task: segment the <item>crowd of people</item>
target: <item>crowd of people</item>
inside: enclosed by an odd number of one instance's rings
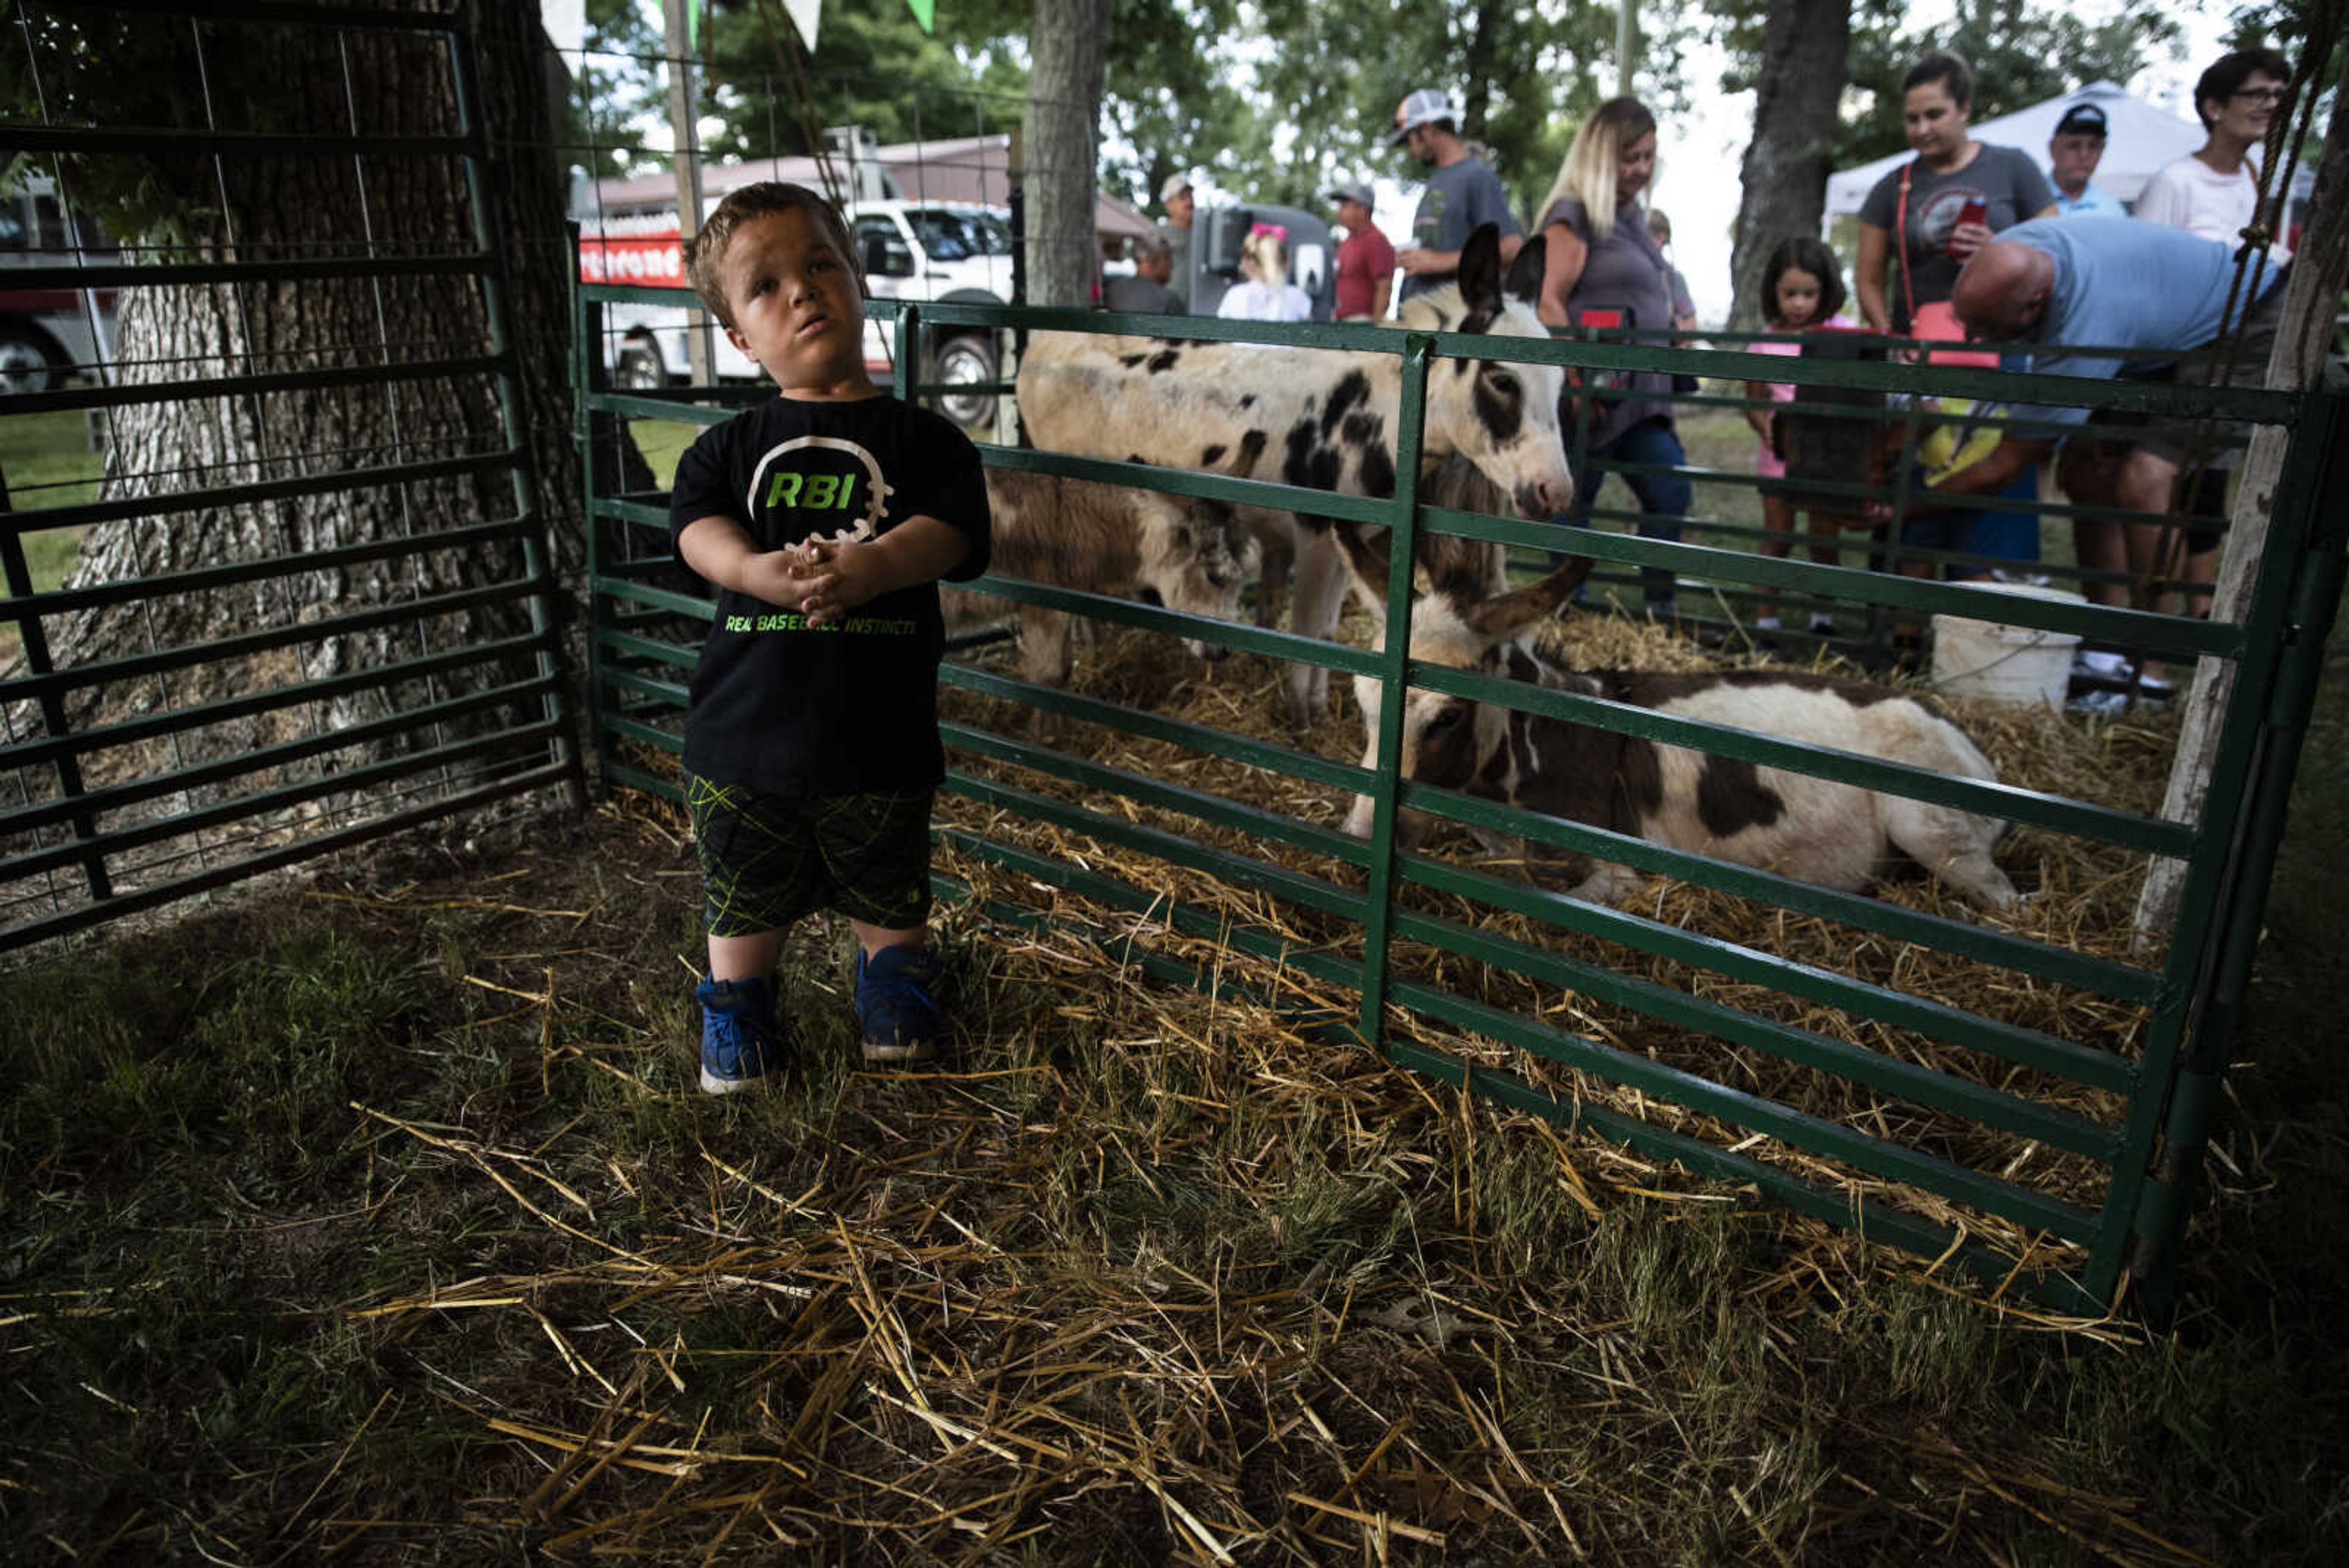
[[[1973,81],[1962,59],[1937,51],[1917,60],[1900,83],[1902,121],[1910,152],[1863,201],[1849,288],[1837,253],[1809,234],[1788,235],[1770,249],[1754,312],[1774,337],[1750,346],[1769,354],[1849,353],[1829,335],[1865,330],[1910,340],[1921,363],[2102,375],[2165,375],[2182,355],[2240,334],[2239,375],[2261,369],[2291,254],[2261,227],[2256,151],[2265,140],[2291,76],[2288,62],[2272,49],[2231,51],[2204,72],[2193,92],[2206,145],[2157,172],[2130,210],[2095,183],[2112,126],[2103,105],[2086,97],[2065,107],[2040,160],[1972,135]],[[1392,246],[1372,221],[1373,192],[1361,182],[1330,192],[1339,228],[1333,317],[1367,321],[1454,277],[1465,240],[1483,223],[1498,226],[1506,262],[1533,234],[1547,243],[1538,314],[1553,327],[1644,334],[1697,327],[1685,280],[1670,260],[1671,220],[1647,202],[1659,154],[1655,116],[1635,98],[1609,99],[1582,121],[1528,232],[1483,149],[1462,136],[1460,113],[1444,88],[1416,88],[1395,107],[1392,141],[1422,167],[1424,183],[1405,240]],[[2090,599],[2151,607],[2160,583],[2182,583],[2186,608],[2206,610],[2220,535],[2202,520],[2184,530],[2114,520],[2116,511],[2216,520],[2239,443],[2154,422],[2044,410],[2047,440],[2012,436],[1940,471],[1899,527],[1902,571],[1961,578],[2037,565],[2042,541],[2041,492],[2049,468],[2070,503],[2108,514],[2075,520],[2073,545]],[[1610,472],[1631,491],[1644,537],[1677,539],[1692,497],[1673,410],[1674,377],[1633,371],[1588,378],[1570,411],[1585,462],[1566,524],[1583,524]],[[1217,314],[1265,322],[1308,319],[1314,302],[1288,278],[1284,233],[1258,224]],[[1883,528],[1881,510],[1778,486],[1764,495],[1768,554],[1785,555],[1806,514],[1815,560],[1838,560],[1837,535]],[[1181,310],[1161,256],[1187,242],[1195,199],[1188,175],[1174,174],[1160,190],[1165,224],[1135,252],[1138,278],[1112,283],[1104,302],[1118,309]],[[1779,405],[1794,400],[1791,383],[1749,382],[1758,474],[1787,478]],[[2263,245],[2233,316],[2220,319],[2238,249],[2252,235]],[[1646,607],[1661,616],[1673,610],[1672,575],[1652,568],[1642,575]],[[2010,291],[2046,270],[2016,262],[2022,252],[2043,257],[2057,279],[2036,306]],[[2078,274],[2118,280],[2093,298],[2064,285]],[[2082,358],[2052,346],[2093,343],[2137,354]],[[1759,628],[1777,630],[1776,602],[1764,595]],[[2089,655],[2095,674],[2118,674],[2118,658]],[[2159,277],[2166,298],[2135,286]],[[1815,614],[1811,630],[1832,631],[1832,618]]]

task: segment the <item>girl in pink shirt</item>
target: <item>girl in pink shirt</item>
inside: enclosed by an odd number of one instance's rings
[[[1833,253],[1819,240],[1799,236],[1784,241],[1769,254],[1762,282],[1763,316],[1769,329],[1780,333],[1804,333],[1821,327],[1849,329],[1858,325],[1839,312],[1846,296],[1839,265]],[[1762,544],[1761,554],[1777,558],[1789,554],[1796,513],[1809,511],[1815,563],[1837,565],[1833,539],[1857,509],[1856,503],[1773,491],[1763,495],[1764,526],[1775,535]],[[1745,413],[1760,438],[1755,472],[1764,478],[1783,478],[1787,470],[1776,448],[1776,410],[1754,405]],[[1757,404],[1792,402],[1797,390],[1789,383],[1748,382],[1747,397]],[[1758,589],[1762,610],[1755,622],[1757,631],[1778,630],[1775,589]],[[1800,356],[1801,343],[1757,341],[1746,346],[1753,353]],[[1832,617],[1814,612],[1811,630],[1824,634],[1834,630]]]

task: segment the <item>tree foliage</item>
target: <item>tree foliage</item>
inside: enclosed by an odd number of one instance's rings
[[[1547,189],[1579,117],[1611,91],[1615,9],[1584,0],[1536,8],[1495,0],[1381,0],[1340,8],[1299,0],[1256,0],[1248,8],[1261,28],[1260,59],[1247,67],[1251,100],[1277,107],[1254,136],[1197,163],[1216,170],[1220,183],[1267,198],[1316,206],[1334,182],[1381,173],[1416,182],[1423,171],[1390,142],[1393,108],[1413,88],[1438,86],[1451,92],[1462,109],[1461,133],[1484,148],[1519,207],[1528,207]],[[1677,50],[1647,46],[1640,90],[1670,96],[1680,85]]]
[[[1855,18],[1851,77],[1855,85],[1875,88],[1871,103],[1846,125],[1842,162],[1865,161],[1905,148],[1899,82],[1916,57],[1935,47],[1957,53],[1969,63],[1976,80],[1972,118],[1977,121],[2002,115],[2102,78],[2126,83],[2146,66],[2156,52],[2175,54],[2181,36],[2177,22],[2148,0],[2135,0],[2101,22],[2068,10],[2035,7],[2025,0],[1959,0],[1956,19],[1944,29],[1902,29],[1902,15],[1876,14]]]

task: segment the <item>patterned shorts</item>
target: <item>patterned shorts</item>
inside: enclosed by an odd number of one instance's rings
[[[687,775],[686,792],[703,876],[706,927],[716,937],[736,937],[779,929],[827,907],[869,925],[900,930],[924,924],[931,904],[929,823],[934,793],[931,789],[809,797],[762,794],[751,789]]]

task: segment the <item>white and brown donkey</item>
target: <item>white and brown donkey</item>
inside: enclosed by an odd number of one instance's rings
[[[1990,853],[2005,824],[1956,809],[1440,693],[1411,691],[1403,722],[1401,774],[1414,780],[1837,889],[1865,888],[1897,849],[1982,905],[2005,909],[2018,895]],[[1481,566],[1470,561],[1432,566],[1432,588],[1413,601],[1412,657],[1427,663],[1521,680],[1955,775],[1996,782],[1994,768],[1965,732],[1917,698],[1868,683],[1772,669],[1691,673],[1563,670],[1533,649],[1531,632],[1587,576],[1592,562],[1578,557],[1539,581],[1495,597],[1487,593]],[[1560,866],[1575,897],[1610,902],[1627,894],[1639,875],[1621,865],[1571,855]],[[1342,524],[1337,531],[1360,592],[1381,605],[1388,575],[1384,549]],[[1375,769],[1381,689],[1375,679],[1355,678],[1369,733],[1362,765]],[[1358,796],[1348,830],[1368,836],[1372,802]],[[1422,813],[1398,818],[1398,837],[1414,843],[1427,825]]]
[[[1402,361],[1394,354],[1096,335],[1038,333],[1030,342],[1017,379],[1019,410],[1029,438],[1041,450],[1266,480],[1381,499],[1392,495]],[[1423,456],[1430,466],[1458,454],[1498,486],[1525,517],[1547,518],[1566,506],[1572,492],[1556,414],[1563,373],[1557,368],[1490,360],[1440,361],[1428,376]],[[1464,249],[1458,284],[1416,298],[1409,325],[1459,332],[1547,337],[1531,306],[1544,263],[1539,241],[1523,247],[1505,281],[1496,231],[1485,225]],[[1325,640],[1336,630],[1347,578],[1325,520],[1299,519],[1292,629]],[[1293,719],[1309,723],[1327,710],[1327,670],[1301,664],[1290,668],[1288,692]]]

